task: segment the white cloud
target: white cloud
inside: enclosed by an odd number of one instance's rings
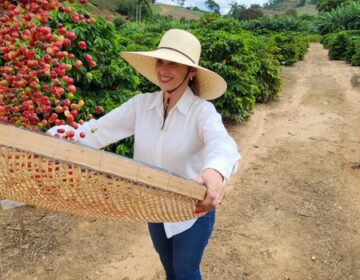
[[[184,6],[187,7],[198,7],[199,9],[206,10],[208,9],[205,3],[207,1],[205,0],[185,0]],[[215,0],[216,3],[219,4],[221,11],[222,14],[227,14],[230,8],[230,2],[231,4],[234,0]],[[236,0],[239,4],[242,4],[248,7],[252,4],[256,4],[263,5],[263,4],[268,2],[268,0]],[[177,0],[156,0],[156,3],[160,3],[172,5],[177,5]]]

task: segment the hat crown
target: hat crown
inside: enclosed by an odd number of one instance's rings
[[[195,36],[188,32],[183,30],[177,29],[171,29],[164,34],[158,46],[158,49],[170,49],[179,53],[183,55],[193,63],[197,65],[199,64],[199,62],[201,51],[201,45],[199,41]]]

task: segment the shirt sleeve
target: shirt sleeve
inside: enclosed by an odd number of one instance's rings
[[[97,120],[93,119],[90,120],[81,125],[76,129],[68,125],[54,126],[46,132],[51,135],[55,135],[60,127],[66,131],[72,130],[75,132],[74,141],[91,147],[99,149],[125,138],[134,135],[134,130],[136,118],[136,103],[138,102],[141,95],[137,95]],[[81,132],[85,133],[84,139],[79,136]]]
[[[209,168],[215,169],[223,175],[225,179],[229,179],[238,169],[238,163],[241,158],[236,142],[231,138],[223,124],[221,116],[216,110],[213,104],[208,101],[203,107],[199,119],[199,126],[200,136],[204,143],[204,166],[202,170]]]

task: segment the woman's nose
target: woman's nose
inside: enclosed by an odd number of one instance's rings
[[[163,63],[162,63],[159,65],[158,66],[159,71],[164,72],[168,72],[169,67],[167,67],[169,66]]]

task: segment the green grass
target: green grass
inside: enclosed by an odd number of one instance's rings
[[[287,10],[291,9],[295,9],[297,6],[299,2],[299,0],[284,0],[280,1],[274,5],[270,7],[266,8],[266,10],[272,10],[285,13]]]
[[[302,7],[298,7],[299,1],[300,0],[282,0],[272,7],[263,10],[268,11],[275,11],[279,13],[286,13],[287,10],[292,9],[296,9],[298,16],[304,15],[305,14],[314,16],[318,15],[318,12],[316,8],[316,5],[310,3],[310,0],[307,0],[305,5]]]
[[[198,19],[207,12],[201,11],[196,11],[185,8],[180,7],[171,5],[160,4],[152,5],[152,10],[154,15],[159,15],[171,17],[175,19],[185,19],[187,20]],[[289,9],[296,8],[297,12],[299,16],[304,14],[313,15],[317,15],[316,5],[310,4],[310,0],[307,0],[306,6],[297,8],[296,7],[300,0],[284,0],[271,9],[262,9],[263,13],[268,16],[279,15],[283,14]],[[110,19],[116,18],[117,15],[115,11],[120,0],[91,0],[89,1],[97,7],[92,7],[93,14],[103,16],[107,19],[112,20]]]
[[[176,19],[181,19],[183,18],[188,20],[201,18],[200,17],[206,12],[199,11],[195,11],[188,9],[176,6],[161,4],[156,4],[152,7],[154,15],[155,14],[159,14],[163,16],[170,16]]]
[[[271,17],[272,16],[285,14],[283,12],[270,10],[266,9],[261,9],[262,13],[263,11],[264,16],[269,16]]]
[[[170,16],[176,19],[188,19],[186,20],[196,19],[200,18],[205,12],[199,11],[195,11],[188,9],[176,6],[161,4],[152,5],[152,10],[154,15]],[[98,13],[95,14],[101,15],[101,9],[105,14],[114,13],[117,8],[118,4],[120,0],[91,0],[89,1],[97,7],[93,9]]]
[[[154,5],[153,4],[152,9],[153,14],[160,14],[161,10],[161,9],[160,5]]]
[[[317,16],[318,14],[318,10],[316,9],[316,5],[312,4],[311,5],[309,0],[308,0],[305,6],[296,8],[299,17],[300,16],[305,14],[313,16]]]
[[[313,42],[319,43],[321,40],[322,36],[319,34],[310,34],[312,35],[307,35],[307,39],[309,40],[309,42],[315,43]]]

